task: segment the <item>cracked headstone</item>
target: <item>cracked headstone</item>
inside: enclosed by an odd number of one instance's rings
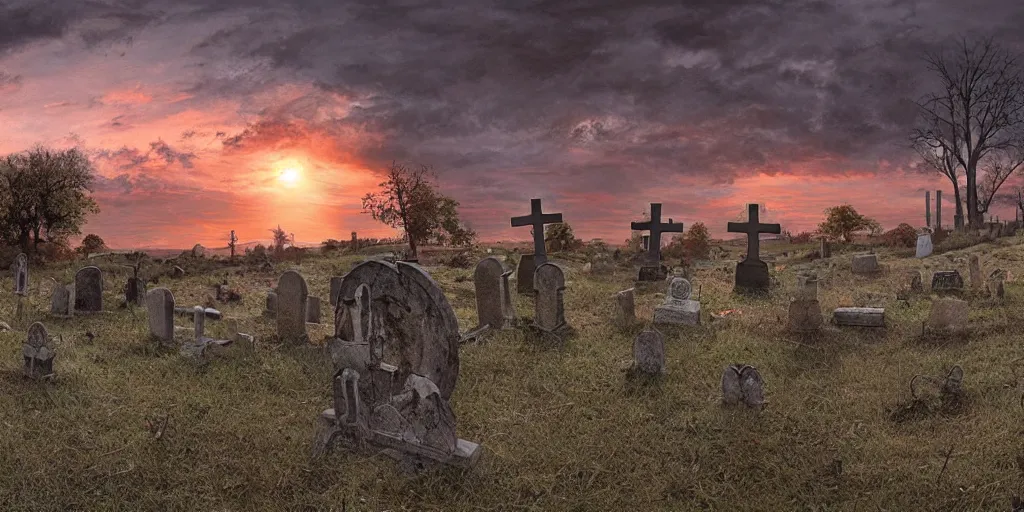
[[[535,305],[534,326],[545,332],[556,333],[568,330],[568,325],[565,320],[564,305],[564,297],[565,283],[564,274],[560,266],[553,263],[544,263],[538,267],[533,278],[535,290]]]

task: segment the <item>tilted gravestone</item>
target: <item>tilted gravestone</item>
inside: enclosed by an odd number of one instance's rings
[[[690,299],[692,287],[685,278],[675,277],[670,283],[663,303],[654,310],[653,324],[699,325],[700,321],[700,302]]]
[[[75,296],[75,288],[74,284],[68,285],[62,285],[58,284],[54,288],[51,300],[51,314],[62,317],[68,317],[73,316],[74,312]]]
[[[781,234],[781,228],[780,224],[764,224],[759,222],[759,204],[749,204],[748,209],[748,222],[744,223],[728,222],[727,227],[728,232],[747,233],[747,251],[746,258],[737,265],[736,269],[735,284],[737,291],[760,292],[767,291],[770,286],[770,277],[767,264],[759,259],[759,233],[766,233]]]
[[[308,341],[308,335],[306,329],[306,306],[308,295],[308,289],[305,279],[297,271],[288,270],[279,279],[277,287],[277,308],[276,315],[278,336],[283,340],[295,343],[304,343]]]
[[[474,273],[474,283],[478,321],[478,327],[489,325],[491,329],[498,330],[504,329],[510,326],[514,319],[506,316],[512,311],[512,304],[506,304],[506,299],[511,297],[506,288],[507,282],[507,274],[501,262],[496,257],[487,257],[480,261],[476,266]]]
[[[764,382],[759,372],[754,366],[739,364],[734,364],[724,368],[721,385],[722,389],[722,404],[728,406],[736,406],[742,404],[750,408],[759,409],[765,405],[763,386]]]
[[[459,366],[458,350],[460,337],[454,310],[435,281],[418,266],[401,262],[394,264],[377,261],[368,261],[356,266],[346,277],[339,294],[340,300],[336,312],[335,338],[329,343],[335,374],[332,382],[334,407],[321,414],[321,429],[313,454],[322,454],[336,440],[357,451],[372,453],[385,449],[385,453],[417,466],[438,463],[469,467],[475,464],[480,454],[478,444],[456,438],[455,419],[449,401],[457,381]]]
[[[962,277],[956,269],[949,271],[937,271],[932,274],[931,289],[933,292],[944,293],[957,292],[962,291],[964,284]]]
[[[75,285],[75,311],[96,312],[102,310],[102,296],[103,288],[102,273],[100,269],[94,266],[89,266],[81,269],[76,273],[74,285]]]
[[[552,214],[546,214],[542,213],[542,208],[541,199],[531,199],[531,211],[530,215],[511,218],[511,227],[533,226],[534,250],[534,259],[535,265],[539,266],[547,262],[545,247],[545,224],[563,223],[562,213]]]
[[[975,253],[970,255],[969,260],[969,276],[972,290],[978,292],[984,288],[984,277],[982,273],[982,268],[979,256]]]
[[[23,296],[28,293],[28,263],[27,256],[23,253],[19,253],[15,259],[14,272],[14,285],[15,283],[14,293],[18,295]]]
[[[564,296],[565,284],[564,273],[558,265],[551,263],[544,263],[537,268],[534,277],[534,284],[536,292],[534,321],[533,326],[545,332],[554,333],[562,333],[570,329],[566,322],[564,312]]]
[[[1006,271],[997,268],[990,272],[988,279],[988,291],[989,295],[998,299],[1001,299],[1005,298],[1005,291],[1004,282],[1006,278]]]
[[[664,340],[662,334],[656,330],[648,329],[638,334],[634,341],[633,349],[634,361],[634,371],[642,374],[651,375],[660,375],[665,373],[665,351]]]
[[[517,290],[518,294],[524,294],[532,296],[534,293],[534,286],[533,279],[536,268],[535,255],[531,254],[525,254],[520,257],[516,272]]]
[[[308,295],[306,305],[306,317],[305,319],[307,323],[319,324],[321,320],[321,303],[319,297],[309,296]]]
[[[676,223],[670,218],[668,223],[661,223],[661,203],[650,203],[651,212],[649,221],[631,223],[631,230],[648,230],[650,234],[650,239],[647,250],[647,256],[639,271],[638,280],[645,281],[660,281],[667,278],[667,270],[661,263],[661,234],[666,233],[680,233],[684,231],[682,223]]]
[[[175,300],[170,290],[166,288],[156,288],[146,293],[146,303],[148,324],[150,333],[162,342],[168,342],[173,341],[174,328],[173,319],[175,311]]]
[[[918,293],[923,292],[923,282],[921,272],[917,270],[908,270],[905,274],[905,288],[910,292]]]
[[[617,292],[614,296],[616,303],[615,314],[614,318],[616,325],[622,328],[627,328],[633,325],[636,321],[634,292],[634,288],[629,289]]]
[[[797,276],[797,286],[793,298],[789,306],[789,329],[796,332],[812,332],[818,330],[823,322],[820,304],[818,300],[818,279],[816,275],[802,274]]]
[[[35,380],[54,375],[53,364],[56,353],[44,324],[36,322],[29,327],[27,340],[23,347],[24,375]]]

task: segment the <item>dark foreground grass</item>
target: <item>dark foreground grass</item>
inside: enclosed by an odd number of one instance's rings
[[[1005,303],[972,296],[972,331],[963,337],[920,333],[928,312],[929,297],[914,297],[906,304],[894,298],[904,268],[958,268],[967,276],[966,252],[983,250],[985,267],[1024,272],[1021,247],[986,245],[921,260],[882,259],[889,271],[875,279],[851,276],[848,255],[806,264],[777,263],[780,286],[770,298],[755,300],[732,295],[730,263],[697,271],[705,314],[738,308],[728,319],[694,328],[665,330],[669,372],[659,381],[629,380],[623,369],[631,359],[631,339],[643,326],[624,332],[610,326],[614,292],[632,285],[630,271],[602,277],[583,274],[578,264],[569,264],[565,310],[579,334],[561,349],[539,347],[522,331],[503,332],[461,350],[461,373],[453,399],[460,437],[480,443],[486,452],[475,471],[442,470],[416,475],[402,474],[390,458],[358,456],[339,450],[321,461],[308,458],[319,412],[330,406],[328,368],[317,350],[270,344],[274,325],[260,317],[266,289],[289,264],[266,273],[223,270],[210,275],[163,281],[183,305],[203,303],[211,285],[225,279],[244,292],[243,304],[218,306],[257,336],[257,345],[198,366],[148,341],[144,311],[116,310],[114,292],[104,295],[110,314],[64,320],[46,318],[50,285],[40,274],[70,280],[71,267],[33,271],[33,292],[26,309],[61,338],[55,383],[38,384],[21,378],[19,356],[28,323],[13,323],[14,301],[5,293],[0,306],[16,330],[0,334],[0,510],[921,510],[1005,510],[1022,483],[1024,440],[1015,360],[1023,356],[1022,291],[1011,281]],[[816,337],[798,337],[785,332],[787,289],[797,269],[815,266],[822,275],[821,307],[885,304],[889,327],[882,331],[828,329]],[[720,371],[733,361],[758,365],[767,383],[768,406],[761,414],[720,409]],[[955,363],[964,366],[968,393],[965,406],[945,409],[925,386],[921,403],[913,403],[908,382],[917,374],[941,376]],[[459,315],[462,330],[475,326],[472,269],[430,268]],[[314,295],[323,296],[326,322],[328,278],[352,267],[354,258],[311,258],[300,265]],[[638,316],[650,319],[663,289],[638,290]],[[128,270],[104,265],[107,291],[120,289]],[[520,315],[532,315],[530,299],[517,297]],[[320,344],[331,327],[326,326],[312,334]]]

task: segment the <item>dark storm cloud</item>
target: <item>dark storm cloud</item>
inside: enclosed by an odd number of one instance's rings
[[[303,102],[262,111],[262,117],[242,133],[226,134],[224,145],[238,149],[249,141],[296,137],[313,123],[325,134],[356,130],[380,136],[354,151],[368,163],[380,167],[395,159],[432,164],[447,182],[470,184],[491,172],[548,172],[532,182],[573,187],[581,192],[630,191],[670,175],[709,176],[720,183],[761,171],[772,174],[811,164],[821,173],[877,169],[879,160],[901,163],[909,157],[905,141],[916,112],[913,103],[931,84],[919,57],[957,35],[994,35],[1010,47],[1020,45],[1024,11],[1015,0],[952,1],[879,0],[758,2],[754,1],[517,1],[442,2],[353,1],[227,1],[140,5],[136,25],[176,8],[174,16],[196,19],[235,12],[231,22],[188,50],[208,71],[188,91],[198,96],[242,98],[276,83],[303,81],[352,99],[353,105],[343,117],[312,121]],[[465,193],[515,199],[528,192],[513,186],[472,189]]]
[[[124,0],[105,1],[95,0],[61,0],[55,1],[17,0],[0,4],[0,52],[6,52],[34,42],[60,38],[71,32],[76,23],[89,22],[93,23],[78,34],[89,48],[111,41],[128,41],[132,33],[155,21],[162,15],[162,11],[142,1]]]

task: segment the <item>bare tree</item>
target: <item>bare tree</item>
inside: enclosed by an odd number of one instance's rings
[[[928,53],[925,58],[930,70],[936,73],[941,83],[941,92],[929,94],[918,103],[922,121],[911,137],[918,150],[930,150],[941,165],[937,170],[957,183],[949,173],[949,157],[955,162],[953,176],[962,168],[965,177],[967,220],[971,228],[981,228],[983,216],[1000,186],[1018,169],[1022,162],[1018,156],[1024,148],[1024,77],[1019,66],[1019,57],[1002,48],[990,38],[972,43],[963,38],[954,53]]]

